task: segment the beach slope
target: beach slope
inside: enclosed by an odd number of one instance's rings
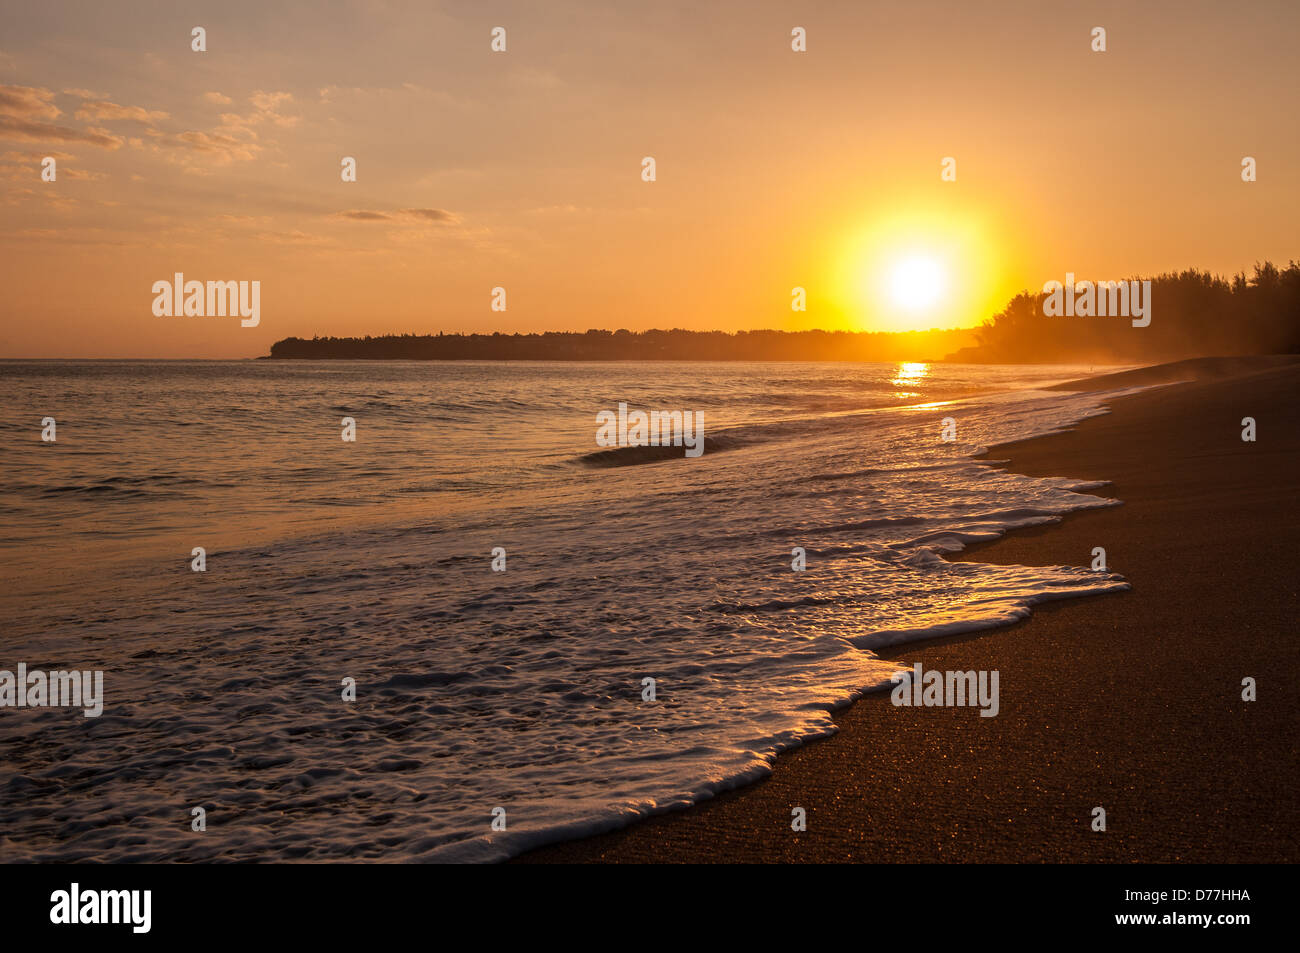
[[[977,708],[894,708],[887,694],[871,695],[837,714],[838,734],[781,756],[770,778],[682,812],[656,816],[619,831],[539,849],[516,859],[521,862],[935,862],[1294,862],[1300,859],[1296,717],[1300,695],[1300,649],[1297,636],[1297,509],[1294,497],[1300,458],[1300,367],[1293,360],[1228,358],[1143,370],[1071,385],[1107,388],[1188,379],[1110,402],[1111,414],[1089,419],[1070,432],[993,448],[987,456],[1020,473],[1112,481],[1100,494],[1117,496],[1125,505],[1076,513],[1058,524],[1020,531],[954,557],[998,563],[1090,565],[1094,547],[1105,547],[1109,566],[1132,583],[1131,592],[1043,605],[1027,620],[1009,628],[903,646],[882,655],[929,669],[999,671],[1001,707],[998,717],[980,718]],[[791,810],[807,810],[807,832],[791,831]],[[1242,700],[1244,678],[1257,681],[1258,700]],[[1244,417],[1256,420],[1257,440],[1242,441]],[[1096,807],[1106,810],[1106,832],[1091,829]]]

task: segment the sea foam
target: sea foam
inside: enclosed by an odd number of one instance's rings
[[[224,405],[222,383],[203,409],[174,412],[202,434],[152,445],[117,468],[153,497],[143,533],[130,518],[135,501],[117,500],[89,524],[143,547],[115,561],[88,560],[96,576],[58,597],[9,602],[11,652],[34,663],[104,669],[108,706],[98,720],[27,710],[0,715],[0,737],[9,755],[0,778],[0,860],[493,860],[695,802],[767,774],[779,752],[833,731],[832,710],[888,683],[905,662],[884,662],[872,650],[923,638],[1008,624],[1044,601],[1128,588],[1121,576],[1077,567],[1003,566],[943,559],[966,545],[1117,501],[1089,494],[1099,483],[1024,477],[973,457],[987,446],[1064,429],[1104,409],[1105,395],[1010,388],[1006,369],[937,368],[896,399],[895,367],[658,368],[652,389],[624,368],[570,375],[566,369],[457,369],[450,384],[422,369],[333,368],[328,408],[318,379],[266,379]],[[612,390],[651,405],[686,406],[695,390],[717,398],[703,405],[729,452],[591,468],[589,407],[607,406]],[[294,446],[294,466],[240,451],[233,435],[294,430],[345,411],[358,419],[357,455]],[[93,458],[46,459],[5,502],[20,511],[53,486],[98,486]],[[195,500],[225,501],[221,484],[243,485],[249,500],[228,502],[220,520],[247,537],[206,530]],[[207,573],[190,573],[178,555],[210,539]],[[72,529],[36,523],[46,548],[69,547]],[[134,397],[124,391],[95,411],[128,419]],[[1000,381],[1004,389],[956,399],[979,382]],[[206,808],[208,831],[190,831],[192,807]],[[508,551],[508,571],[489,570],[494,547]],[[356,679],[356,702],[341,700],[342,679]],[[805,549],[807,569],[791,571],[792,548]],[[943,418],[956,421],[957,440],[940,440]],[[505,830],[492,830],[495,808],[505,809]],[[642,698],[645,678],[655,679],[655,700]]]

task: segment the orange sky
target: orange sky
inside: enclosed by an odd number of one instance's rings
[[[1015,292],[1071,273],[1105,280],[1192,266],[1228,273],[1296,256],[1300,133],[1294,115],[1300,70],[1291,47],[1300,21],[1296,3],[716,3],[376,3],[6,4],[0,16],[1,357],[249,357],[288,335],[655,327],[884,329],[978,324]],[[191,279],[261,281],[261,325],[242,329],[237,318],[155,317],[151,286],[179,271]],[[881,290],[891,260],[907,249],[942,260],[947,287],[938,303],[918,314],[898,309]],[[357,157],[358,182],[340,181],[341,157]],[[1257,157],[1259,181],[1242,183],[1240,161]],[[41,157],[57,158],[57,182],[41,182]],[[1107,53],[1091,52],[1092,27],[1107,28]],[[957,182],[940,181],[942,157],[957,158]],[[791,311],[791,287],[807,288],[807,312]],[[507,28],[507,52],[490,51],[490,30]],[[807,29],[807,53],[790,50],[792,27]],[[190,51],[192,27],[207,29],[207,52]],[[507,312],[489,310],[494,286],[507,288]],[[641,158],[656,158],[657,181],[641,181]]]

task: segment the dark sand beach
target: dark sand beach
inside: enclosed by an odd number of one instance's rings
[[[1204,360],[1098,378],[1079,386],[1108,388],[1194,376],[1195,380],[1111,401],[1111,414],[1085,421],[1072,432],[996,447],[988,455],[1020,473],[1111,481],[1100,494],[1118,497],[1124,505],[1074,514],[1058,524],[1020,531],[954,557],[996,563],[1089,565],[1093,547],[1105,547],[1111,568],[1132,583],[1131,592],[1040,605],[1030,619],[1008,628],[902,646],[884,656],[931,669],[1000,671],[1001,711],[983,719],[975,708],[894,708],[886,692],[869,696],[837,714],[838,734],[781,756],[770,778],[681,812],[660,815],[615,832],[532,851],[519,862],[870,862],[1292,862],[1300,860],[1296,715],[1300,691],[1300,649],[1296,629],[1300,364],[1286,358]],[[1256,443],[1243,442],[1241,420],[1249,415],[1259,423]],[[791,832],[791,808],[807,809],[808,831]],[[1099,805],[1107,811],[1107,831],[1091,831],[1092,810]],[[1242,701],[1242,678],[1257,679],[1258,701]]]

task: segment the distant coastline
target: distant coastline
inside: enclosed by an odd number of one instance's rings
[[[554,332],[519,334],[449,334],[346,337],[285,338],[271,345],[270,360],[443,360],[600,361],[836,361],[858,362],[935,361],[976,341],[973,328],[906,332],[792,331],[762,330],[734,332],[681,330]]]
[[[589,330],[582,332],[396,335],[341,337],[286,338],[272,344],[268,358],[290,360],[735,361],[940,362],[986,364],[1084,363],[1098,365],[1152,364],[1206,356],[1300,353],[1300,334],[1295,320],[1300,311],[1300,266],[1294,260],[1281,269],[1267,261],[1255,266],[1253,276],[1241,273],[1228,279],[1195,269],[1145,278],[1147,314],[1141,323],[1090,308],[1064,316],[1051,308],[1049,292],[1022,292],[979,328],[889,332],[747,330],[735,332],[683,330]]]

